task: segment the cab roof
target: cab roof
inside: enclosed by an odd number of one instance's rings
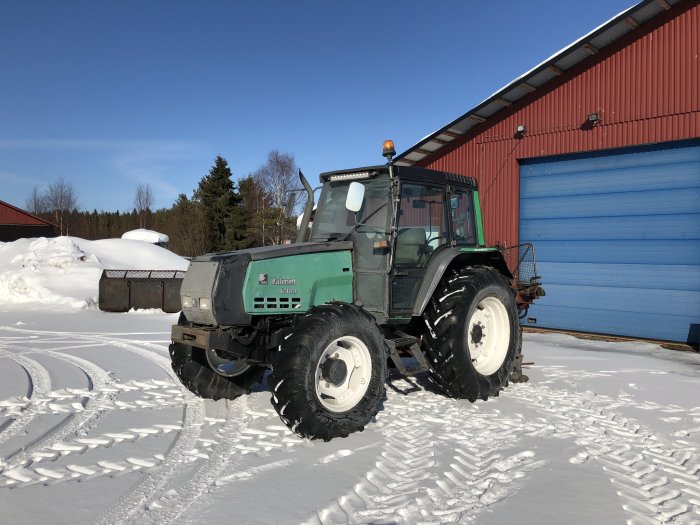
[[[473,190],[478,190],[477,178],[452,173],[410,166],[401,166],[393,165],[394,176],[401,180],[416,182],[423,182],[441,185],[454,185],[465,186]],[[372,177],[384,173],[388,173],[389,169],[388,165],[380,165],[376,166],[372,166],[326,172],[320,174],[320,178],[323,183],[328,182],[332,176],[368,173]]]

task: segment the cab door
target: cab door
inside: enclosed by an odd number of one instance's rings
[[[432,254],[439,248],[448,243],[449,234],[447,224],[445,187],[403,182],[401,186],[396,239],[393,256],[393,267],[391,283],[391,308],[390,317],[397,319],[411,317],[414,302]]]

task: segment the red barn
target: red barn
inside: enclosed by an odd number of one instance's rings
[[[479,181],[487,239],[492,245],[534,242],[547,296],[531,308],[527,322],[537,326],[698,343],[700,332],[700,4],[695,0],[645,0],[589,33],[397,157],[397,164],[422,166],[476,177]]]
[[[0,201],[0,242],[8,242],[23,238],[46,237],[52,237],[56,235],[56,226],[49,222],[33,215],[4,201]]]

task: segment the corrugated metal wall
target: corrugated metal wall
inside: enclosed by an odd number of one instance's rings
[[[693,1],[674,6],[668,13],[659,16],[585,62],[569,71],[543,88],[542,93],[536,92],[495,115],[459,140],[448,152],[420,164],[429,168],[476,176],[479,181],[488,243],[518,243],[519,205],[519,159],[678,140],[700,136],[700,5]],[[586,126],[587,114],[598,112],[602,120],[592,127]],[[515,128],[522,123],[528,128],[522,139],[514,138]]]
[[[528,314],[528,325],[697,343],[700,336],[700,139],[654,146],[634,147],[600,153],[567,155],[525,162],[521,166],[520,236],[523,242],[533,242],[537,248],[538,269],[547,295],[534,303]]]

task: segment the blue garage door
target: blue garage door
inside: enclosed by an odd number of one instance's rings
[[[536,302],[527,314],[529,325],[697,343],[700,335],[700,140],[686,142],[526,161],[521,162],[520,240],[535,243],[538,267],[547,296]]]

